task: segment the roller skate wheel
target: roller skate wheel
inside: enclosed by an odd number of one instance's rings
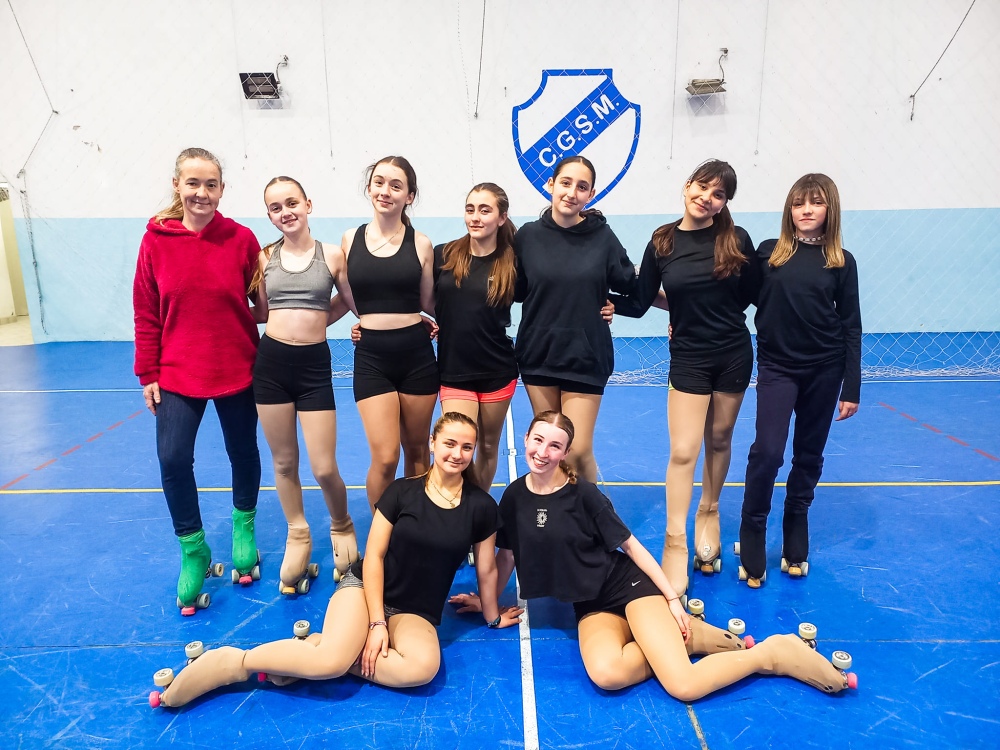
[[[187,617],[195,615],[196,610],[195,606],[182,606],[180,611],[183,616]]]
[[[809,568],[809,564],[807,561],[803,561],[800,565],[801,577],[807,577],[808,575]]]
[[[308,565],[307,571],[309,577],[314,579],[318,577],[320,571],[318,563],[312,563]]]
[[[739,557],[741,548],[740,546],[740,542],[735,542],[734,545],[734,554]]]
[[[697,598],[693,598],[688,601],[688,611],[693,616],[703,615],[705,607],[703,601]]]
[[[741,565],[738,570],[738,579],[741,581],[748,581],[748,576],[743,566]]]
[[[182,602],[178,596],[176,599],[176,605],[179,609],[183,609],[185,606]]]
[[[783,556],[781,559],[780,568],[782,573],[789,573],[789,565],[786,559]]]
[[[339,582],[343,577],[343,575],[338,568],[334,568],[333,575],[333,579],[335,583],[339,583]]]
[[[174,678],[174,671],[170,668],[163,668],[154,673],[153,678],[154,685],[158,687],[166,687],[170,685]]]
[[[214,577],[221,577],[224,575],[225,567],[224,563],[220,562],[211,566],[210,570]]]
[[[846,674],[848,688],[856,690],[858,687],[858,678],[856,674],[852,672]]]
[[[295,592],[300,595],[304,595],[308,593],[310,589],[310,581],[308,577],[305,577],[299,580],[295,588]]]
[[[149,704],[151,708],[155,709],[161,706],[161,693],[158,691],[152,691],[149,695]]]
[[[713,571],[717,574],[721,572],[722,564],[721,556],[714,559],[712,565]]]
[[[815,640],[818,632],[816,626],[811,623],[805,622],[799,624],[798,633],[799,637],[806,641]]]
[[[256,559],[258,564],[260,564],[262,560],[262,558],[261,553],[259,549],[257,549],[256,554]]]
[[[755,640],[752,635],[747,634],[743,638],[744,645],[746,649],[752,649],[756,644]]]
[[[847,652],[840,650],[832,652],[831,659],[832,664],[838,669],[845,671],[851,668],[852,664],[852,656]]]
[[[194,641],[189,643],[185,647],[185,654],[188,659],[193,660],[201,656],[205,651],[203,641]]]
[[[729,620],[727,628],[730,633],[737,636],[741,636],[746,630],[745,622],[738,618],[733,618]]]
[[[294,637],[299,638],[306,638],[310,633],[310,622],[306,620],[299,620],[294,623],[293,630]]]
[[[196,609],[205,609],[209,607],[211,601],[210,597],[208,593],[202,593],[197,596],[195,601],[195,605]]]
[[[252,581],[256,581],[260,580],[260,570],[259,565],[255,565],[250,572],[250,576]]]
[[[237,585],[240,581],[240,575],[237,569],[233,568],[231,571],[231,575],[232,583]]]

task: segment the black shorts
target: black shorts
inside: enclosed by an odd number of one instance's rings
[[[362,329],[361,339],[355,347],[353,385],[355,402],[386,393],[396,392],[411,395],[436,395],[440,386],[438,366],[428,332],[422,322],[399,329],[381,330]]]
[[[526,375],[522,373],[521,378],[522,382],[526,385],[545,387],[558,387],[561,391],[589,395],[603,395],[605,390],[604,386],[599,386],[561,378],[556,378],[538,375]]]
[[[297,411],[327,411],[336,409],[332,385],[331,354],[328,342],[304,345],[290,345],[269,337],[265,334],[260,340],[253,372],[253,390],[255,403],[265,405],[293,403]]]
[[[598,595],[595,599],[583,602],[577,602],[573,604],[577,622],[587,615],[596,612],[607,612],[625,618],[625,609],[627,604],[635,600],[650,596],[663,596],[662,592],[636,564],[624,553],[618,552],[616,561]]]
[[[729,393],[743,393],[748,388],[753,368],[753,346],[748,339],[745,345],[707,354],[694,355],[678,354],[671,354],[668,379],[670,388],[686,393],[701,395],[710,395],[714,392]]]

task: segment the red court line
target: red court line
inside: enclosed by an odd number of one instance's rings
[[[897,412],[905,418],[912,421],[916,422],[918,421],[916,418],[901,411]]]
[[[880,406],[881,406],[890,410],[895,411],[896,411],[895,407],[892,406],[883,402],[878,402]]]
[[[86,439],[86,442],[91,442],[97,439],[103,435],[103,432],[100,432]]]
[[[931,425],[925,423],[921,423],[923,427],[924,427],[936,433],[941,434],[943,433],[943,431]]]
[[[28,474],[23,474],[25,475],[20,476],[4,485],[0,486],[0,490],[4,490],[10,487],[24,479],[28,477]]]
[[[969,447],[969,444],[955,437],[950,435],[945,436],[956,443],[965,447]]]
[[[37,467],[33,470],[37,471],[41,470],[50,465],[56,462],[57,458],[53,458]]]
[[[115,429],[125,423],[122,421],[120,421],[108,427],[107,430],[108,431]]]
[[[991,460],[1000,462],[1000,458],[999,458],[979,449],[974,449],[977,453]]]
[[[959,445],[971,448],[977,453],[991,460],[1000,462],[1000,459],[978,448],[974,448],[968,443],[954,436],[945,434],[943,431],[927,423],[921,422],[916,418],[884,402],[878,402],[879,405],[885,408],[896,412],[901,416],[911,421],[919,423],[923,427],[937,434],[942,434],[950,440]]]
[[[77,450],[81,448],[81,445],[77,445],[60,454],[63,456],[66,456]]]
[[[141,410],[129,415],[128,419],[133,419],[137,417],[143,413],[143,410]]]

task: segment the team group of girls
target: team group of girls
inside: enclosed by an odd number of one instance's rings
[[[309,590],[311,541],[298,474],[297,416],[330,516],[337,584],[321,633],[251,649],[212,649],[183,671],[161,697],[173,707],[257,671],[280,683],[353,673],[384,685],[413,686],[432,680],[441,660],[436,628],[455,573],[472,546],[480,594],[452,598],[463,609],[481,611],[492,629],[518,623],[520,611],[497,602],[516,564],[525,597],[550,596],[575,603],[583,661],[593,681],[611,690],[655,676],[672,695],[691,700],[752,673],[787,673],[830,693],[847,688],[848,678],[795,636],[773,636],[749,651],[742,640],[689,617],[679,601],[687,586],[686,520],[700,444],[705,443],[704,483],[696,525],[697,561],[710,567],[719,554],[718,498],[729,464],[733,427],[751,373],[752,357],[744,310],[758,304],[759,357],[758,434],[751,452],[741,532],[743,563],[754,582],[763,579],[763,531],[792,411],[797,414],[785,523],[785,553],[804,562],[809,542],[800,543],[840,385],[840,419],[858,408],[860,329],[855,262],[840,246],[837,188],[823,175],[806,175],[789,192],[781,238],[755,252],[744,230],[734,226],[727,207],[736,190],[736,175],[726,162],[708,161],[685,183],[683,218],[656,231],[637,272],[601,213],[584,208],[595,194],[595,169],[579,155],[558,162],[548,183],[552,205],[515,233],[505,192],[489,182],[474,186],[465,201],[466,237],[436,248],[413,228],[406,211],[417,195],[416,175],[406,159],[387,156],[366,173],[373,221],[345,233],[339,248],[324,246],[309,233],[310,200],[297,180],[275,177],[264,190],[265,207],[281,238],[260,252],[251,233],[216,211],[224,188],[219,161],[204,149],[188,149],[176,159],[173,205],[150,221],[139,254],[135,288],[136,370],[155,421],[163,487],[183,554],[177,604],[193,613],[211,556],[201,525],[193,466],[194,439],[208,400],[215,401],[234,474],[233,563],[246,582],[257,574],[253,523],[261,468],[255,438],[258,415],[272,453],[278,493],[289,529],[279,582],[283,593]],[[603,392],[614,366],[607,300],[610,292],[619,313],[641,316],[651,304],[669,309],[672,329],[668,416],[671,452],[667,476],[667,533],[662,566],[635,539],[597,488],[592,439]],[[373,518],[362,562],[335,457],[336,416],[326,327],[349,310],[358,315],[353,389],[372,457],[365,485]],[[519,372],[536,415],[524,440],[530,474],[508,487],[498,508],[486,492],[496,471],[498,439]],[[514,300],[524,305],[516,346],[505,334]],[[434,316],[439,327],[437,360],[422,312]],[[443,415],[431,430],[432,413],[440,396]],[[393,480],[401,451],[406,479]],[[267,323],[258,348],[256,322]],[[711,654],[693,665],[691,654]]]

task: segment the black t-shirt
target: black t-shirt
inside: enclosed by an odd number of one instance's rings
[[[519,369],[522,374],[550,377],[599,386],[605,386],[614,368],[614,350],[610,327],[601,317],[600,311],[608,297],[609,288],[624,294],[631,293],[635,283],[635,269],[622,245],[601,215],[591,214],[574,227],[562,228],[546,213],[538,220],[524,224],[515,235],[514,244],[518,265],[515,301],[522,302],[522,317],[515,345]]]
[[[861,361],[861,336],[862,332],[857,265],[853,255],[844,250],[845,266],[826,269],[822,246],[798,242],[795,252],[785,264],[776,268],[769,267],[768,261],[777,243],[773,238],[761,244],[757,254],[762,280],[756,317],[758,360],[791,366],[816,366],[845,359],[845,372],[841,400],[860,403]]]
[[[467,482],[463,484],[462,500],[456,508],[442,508],[434,504],[425,493],[425,477],[396,479],[386,490],[375,506],[393,527],[384,563],[384,601],[386,605],[423,617],[436,626],[440,624],[441,614],[456,572],[466,559],[471,546],[490,537],[498,528],[497,505],[490,495]]]
[[[662,284],[668,302],[672,335],[670,341],[671,354],[700,356],[749,344],[750,335],[746,325],[745,309],[755,300],[759,283],[759,272],[754,260],[753,244],[745,230],[736,226],[736,234],[747,262],[741,266],[740,271],[725,278],[715,278],[714,271],[715,225],[689,232],[675,228],[673,251],[666,257],[657,256],[652,241],[646,246],[636,291],[630,298],[611,296],[616,312],[628,317],[641,317],[648,309]]]
[[[522,596],[527,599],[550,596],[565,602],[589,601],[597,597],[615,562],[615,552],[632,534],[617,515],[609,499],[593,484],[581,478],[549,495],[536,495],[527,486],[526,477],[520,477],[503,492],[499,508],[502,525],[497,537],[497,546],[513,550]]]
[[[518,374],[512,341],[505,330],[511,324],[510,305],[493,306],[487,303],[490,276],[497,252],[484,257],[470,256],[469,273],[457,287],[452,270],[443,270],[443,244],[435,248],[434,276],[435,312],[439,326],[438,343],[438,361],[442,385],[460,387],[470,381],[500,384],[489,390],[497,390],[516,378]]]

